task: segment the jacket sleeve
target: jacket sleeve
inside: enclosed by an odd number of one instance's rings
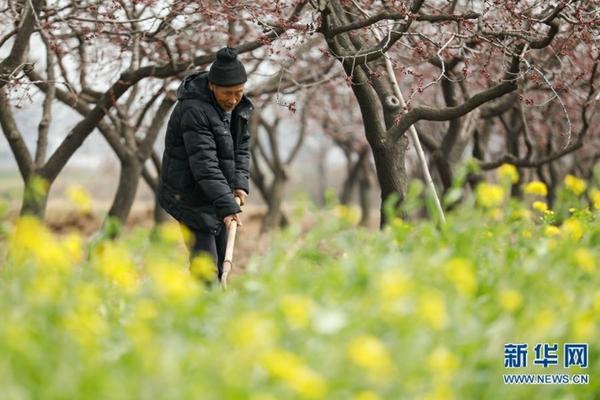
[[[248,195],[249,191],[249,172],[250,158],[249,147],[250,137],[247,124],[246,123],[241,135],[240,142],[237,149],[235,157],[236,158],[235,163],[236,167],[235,174],[235,189],[243,189]]]
[[[182,114],[181,125],[182,135],[191,171],[202,191],[215,208],[216,214],[221,219],[228,215],[237,213],[241,211],[235,200],[231,189],[220,168],[219,164],[214,136],[206,117],[202,112],[194,108],[190,108]]]

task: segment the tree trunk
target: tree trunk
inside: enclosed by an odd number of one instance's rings
[[[352,193],[356,182],[355,169],[353,164],[351,155],[347,153],[346,158],[346,177],[344,181],[340,195],[340,204],[344,205],[348,205],[351,201]],[[356,162],[360,162],[360,158],[359,160]]]
[[[407,184],[407,176],[405,162],[405,158],[408,141],[408,137],[404,136],[397,141],[390,141],[381,145],[377,145],[372,148],[378,179],[381,190],[380,223],[381,228],[389,222],[384,209],[391,196],[397,196],[393,209],[398,209],[399,205],[405,199]]]
[[[264,176],[256,161],[255,155],[256,153],[252,150],[253,161],[251,165],[250,177],[254,186],[258,191],[267,206],[267,212],[263,219],[272,218],[267,216],[271,211],[272,207],[271,202],[271,190],[267,188]],[[279,207],[279,212],[280,214],[278,226],[282,228],[289,224],[289,220],[281,208],[282,197]],[[261,228],[261,232],[264,233],[263,227],[274,228],[276,225],[267,226],[263,221]]]
[[[280,226],[282,217],[281,206],[283,201],[284,191],[286,183],[285,177],[276,175],[272,184],[268,201],[268,210],[262,222],[260,234],[262,234],[278,226]]]
[[[157,178],[152,177],[152,176],[147,168],[142,168],[142,176],[147,185],[151,189],[154,194],[154,208],[153,217],[155,226],[158,226],[165,222],[169,219],[168,214],[162,208],[159,203],[158,196],[158,188],[160,172],[160,161],[156,159],[156,155],[154,152],[152,155],[152,160],[158,172],[157,174]]]
[[[369,221],[370,217],[371,205],[370,197],[371,181],[369,178],[368,160],[364,159],[362,163],[362,168],[360,169],[359,188],[359,193],[361,208],[361,217],[360,226],[368,226]]]
[[[138,186],[142,172],[142,166],[137,160],[133,159],[131,160],[123,161],[122,160],[118,186],[113,202],[108,214],[108,217],[116,218],[124,225],[133,205],[136,195]]]
[[[318,204],[322,207],[324,207],[326,202],[326,198],[325,194],[327,190],[327,172],[326,157],[328,152],[326,148],[322,147],[319,151],[317,164],[318,178],[317,186],[318,188]]]
[[[20,213],[21,216],[26,215],[32,215],[42,220],[44,219],[47,205],[50,183],[38,175],[33,175],[28,179],[26,180],[25,185]]]
[[[509,125],[507,131],[507,136],[506,140],[507,148],[507,153],[511,155],[516,159],[520,159],[519,148],[519,135],[522,130],[525,129],[524,125],[520,118],[521,118],[520,111],[514,109],[511,113]],[[511,197],[522,198],[522,195],[519,182],[511,185]]]

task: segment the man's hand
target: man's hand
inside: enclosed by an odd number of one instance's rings
[[[232,214],[225,217],[223,221],[225,223],[226,227],[230,227],[229,226],[232,221],[236,221],[238,226],[242,226],[242,223],[239,212],[238,214]]]
[[[235,189],[234,192],[234,196],[240,198],[240,206],[242,206],[244,205],[246,201],[247,193],[242,189]]]

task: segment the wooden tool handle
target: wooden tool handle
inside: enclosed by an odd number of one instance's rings
[[[225,258],[223,262],[223,270],[221,278],[221,284],[223,288],[227,288],[227,279],[230,271],[231,271],[233,263],[233,253],[238,225],[236,220],[232,220],[229,225],[228,230],[227,244],[225,254]],[[241,202],[240,198],[236,196],[235,199],[238,205],[240,206]]]

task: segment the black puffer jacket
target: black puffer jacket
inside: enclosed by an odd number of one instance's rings
[[[226,127],[223,112],[208,87],[207,71],[187,76],[177,91],[178,102],[170,117],[167,128],[158,195],[161,206],[176,219],[193,229],[216,234],[222,229],[224,217],[241,211],[233,196],[233,189],[242,189],[249,193],[249,145],[248,122],[254,106],[245,95],[231,114],[231,133]]]

